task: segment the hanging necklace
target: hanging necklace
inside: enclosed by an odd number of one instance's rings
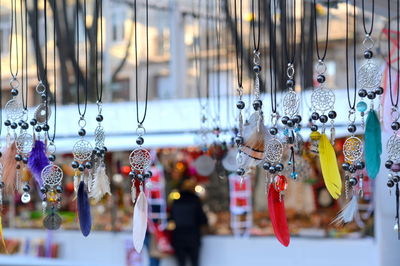
[[[94,133],[95,137],[94,160],[95,161],[93,185],[90,192],[90,196],[96,202],[102,199],[105,194],[111,194],[110,189],[110,182],[106,172],[106,166],[104,160],[105,154],[107,150],[105,146],[105,134],[104,127],[101,125],[104,118],[102,112],[103,80],[103,4],[103,0],[96,0],[95,17],[95,23],[100,23],[100,27],[97,27],[96,38],[98,41],[98,35],[100,31],[100,49],[97,41],[95,43],[95,81],[98,115],[97,113],[96,120],[98,123]]]
[[[80,138],[74,145],[72,150],[74,159],[71,165],[74,170],[74,186],[76,193],[77,191],[78,212],[80,227],[82,233],[85,237],[89,235],[91,230],[91,221],[90,206],[88,196],[88,192],[90,192],[92,184],[92,161],[91,163],[93,149],[91,143],[84,138],[86,134],[85,128],[86,124],[85,116],[87,108],[88,92],[88,65],[87,42],[87,31],[85,30],[84,40],[85,60],[85,83],[83,84],[84,90],[84,106],[81,110],[80,95],[81,86],[79,76],[79,69],[80,55],[79,51],[80,43],[79,33],[80,35],[79,10],[80,1],[77,0],[75,5],[76,9],[76,60],[77,64],[75,68],[75,72],[77,91],[77,105],[79,116],[78,125],[80,128],[78,132]],[[83,1],[82,27],[86,27],[87,7],[86,0]]]
[[[363,100],[366,96],[370,101],[370,107],[365,125],[364,120],[365,113],[368,109],[367,104],[363,101],[358,101],[356,110],[360,112],[362,121],[362,127],[365,128],[365,157],[366,169],[369,177],[374,179],[377,175],[379,171],[381,161],[380,156],[382,152],[381,129],[379,119],[377,113],[374,109],[374,100],[378,94],[380,103],[381,94],[383,94],[383,89],[380,85],[382,80],[381,66],[376,65],[373,60],[373,54],[372,50],[374,46],[374,41],[371,36],[374,24],[374,7],[375,5],[374,0],[372,0],[372,10],[371,25],[369,29],[366,28],[364,0],[362,0],[362,18],[365,37],[363,43],[365,49],[364,53],[365,63],[358,69],[358,84],[360,88],[358,94]]]
[[[131,168],[130,176],[132,179],[132,185],[131,190],[132,200],[135,205],[134,207],[133,224],[133,244],[137,252],[140,252],[142,249],[147,226],[147,215],[148,209],[147,200],[144,191],[144,186],[145,180],[151,178],[151,172],[147,170],[151,167],[151,157],[150,152],[142,147],[144,140],[143,136],[146,132],[143,124],[146,118],[147,112],[149,81],[149,9],[148,0],[146,0],[145,10],[146,20],[145,24],[146,30],[146,71],[145,102],[144,112],[140,119],[139,108],[138,63],[137,27],[136,29],[137,21],[137,0],[134,1],[135,33],[135,55],[136,77],[136,82],[135,86],[136,92],[136,116],[138,125],[136,131],[138,136],[136,140],[137,147],[131,153],[129,157]],[[136,199],[137,192],[136,190],[135,181],[139,182],[139,194]]]
[[[43,181],[43,185],[41,188],[41,192],[43,193],[42,202],[43,213],[46,213],[48,207],[49,211],[43,221],[44,227],[49,230],[56,230],[60,227],[62,220],[57,212],[61,206],[61,195],[63,191],[62,185],[63,171],[59,166],[55,164],[56,156],[55,154],[56,150],[55,142],[56,132],[57,96],[57,82],[56,78],[57,74],[56,69],[57,69],[56,60],[56,32],[55,27],[56,17],[53,12],[53,38],[54,42],[53,51],[53,96],[54,112],[53,133],[50,135],[48,130],[45,134],[49,143],[47,147],[48,157],[49,164],[42,169],[41,176]],[[49,91],[49,86],[46,92],[46,106],[45,110],[50,110],[49,103],[50,94]],[[57,9],[56,0],[53,0],[54,13]],[[48,125],[49,119],[48,115],[46,115],[46,120],[45,125]]]
[[[214,84],[216,84],[214,93],[216,96],[216,101],[213,102],[216,103],[214,110],[215,114],[214,121],[214,126],[213,130],[218,142],[221,132],[221,120],[220,118],[221,110],[221,56],[220,47],[221,49],[221,28],[220,24],[221,16],[221,4],[220,0],[216,0],[215,5],[214,23],[215,29],[216,51],[216,68],[217,66],[216,73],[216,78]]]
[[[388,1],[388,38],[387,42],[389,54],[388,52],[389,93],[391,104],[391,128],[393,132],[392,136],[387,140],[386,146],[388,157],[387,161],[385,163],[385,167],[389,170],[387,185],[389,189],[395,187],[395,199],[396,205],[394,230],[398,232],[398,238],[400,239],[399,203],[400,193],[399,186],[400,176],[399,178],[400,166],[400,138],[399,134],[400,124],[400,113],[398,108],[399,102],[399,96],[400,92],[399,88],[399,79],[397,78],[397,86],[395,92],[392,86],[391,71],[392,70],[391,63],[391,57],[390,53],[391,49],[390,44],[391,40],[390,9],[390,1]],[[398,44],[400,40],[399,32],[400,28],[400,17],[399,19],[400,12],[399,1],[397,1],[397,15],[396,19],[397,25],[397,29],[396,33],[397,39]],[[400,65],[397,59],[397,77],[400,75]],[[397,50],[398,55],[399,57],[399,51]]]
[[[295,91],[295,67],[294,63],[296,56],[296,40],[297,35],[296,30],[297,26],[296,19],[296,5],[295,1],[286,2],[285,11],[285,26],[286,40],[284,45],[286,57],[286,61],[288,62],[286,70],[287,78],[286,87],[287,85],[287,91],[283,97],[282,103],[284,116],[280,119],[285,128],[283,132],[286,138],[286,142],[290,147],[290,153],[288,165],[292,167],[290,177],[295,180],[299,177],[295,168],[294,152],[300,137],[299,133],[301,128],[301,122],[302,118],[299,112],[300,100],[299,96]]]

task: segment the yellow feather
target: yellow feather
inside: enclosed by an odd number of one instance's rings
[[[4,239],[2,224],[2,218],[0,213],[0,253],[4,254],[8,254],[8,253]]]
[[[334,149],[329,140],[326,134],[322,134],[318,147],[320,157],[320,161],[321,167],[322,172],[326,188],[334,199],[338,199],[341,194],[342,188],[342,183],[337,162],[336,155]]]

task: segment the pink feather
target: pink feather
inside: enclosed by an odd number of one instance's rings
[[[290,237],[285,210],[283,195],[281,196],[279,192],[276,191],[273,184],[270,184],[268,194],[268,207],[270,215],[271,222],[274,230],[275,235],[279,242],[286,247],[290,244]]]

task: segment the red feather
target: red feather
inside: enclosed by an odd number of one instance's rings
[[[284,204],[283,196],[280,196],[280,193],[276,191],[273,184],[269,184],[268,201],[268,207],[272,224],[274,231],[275,235],[279,241],[286,247],[290,244],[290,235],[288,227]]]

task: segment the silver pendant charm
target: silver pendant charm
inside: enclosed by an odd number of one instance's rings
[[[25,204],[30,202],[31,198],[30,194],[26,192],[24,192],[21,197],[21,199],[22,203],[23,203]]]
[[[7,118],[12,121],[16,121],[23,118],[24,114],[23,106],[21,101],[15,98],[13,98],[6,103],[5,107],[4,107]]]
[[[75,160],[82,163],[82,162],[90,160],[92,155],[93,149],[91,143],[83,139],[77,141],[73,147],[73,155]]]
[[[382,76],[381,69],[376,64],[371,61],[373,60],[369,60],[363,65],[362,65],[358,71],[357,77],[358,84],[360,88],[368,88],[373,89],[379,87],[381,84]]]
[[[103,148],[105,144],[105,132],[103,126],[99,125],[96,128],[94,133],[95,137],[95,147],[99,148]]]
[[[135,149],[131,152],[131,153],[129,157],[129,161],[132,169],[137,171],[142,172],[146,171],[151,165],[151,156],[149,151],[140,147]]]
[[[325,88],[325,87],[321,85],[321,86],[313,90],[311,97],[311,105],[313,110],[322,113],[326,113],[324,112],[332,110],[334,109],[335,101],[335,95],[331,89]]]
[[[299,109],[299,104],[300,100],[296,92],[292,90],[290,90],[284,95],[283,102],[283,106],[284,114],[287,116],[291,117],[297,114]]]
[[[386,146],[389,160],[394,161],[392,162],[396,163],[400,161],[400,138],[395,132],[389,139]]]
[[[62,220],[61,217],[55,212],[53,211],[45,217],[43,221],[43,225],[46,229],[51,230],[56,230],[60,228]]]
[[[363,142],[358,138],[353,136],[346,139],[346,140],[343,146],[343,153],[347,162],[355,162],[361,158],[363,154]]]
[[[41,175],[44,182],[44,185],[51,187],[56,187],[54,186],[60,185],[63,178],[63,173],[62,169],[58,166],[54,164],[50,164],[43,169]]]
[[[268,161],[273,163],[278,162],[281,160],[283,153],[283,145],[281,141],[277,138],[271,138],[270,140],[266,142],[265,147],[265,159]]]
[[[17,137],[15,141],[17,150],[18,153],[23,154],[29,154],[32,150],[34,144],[33,140],[33,136],[27,133],[22,133]]]
[[[34,112],[34,119],[36,119],[38,124],[41,125],[45,124],[48,119],[50,118],[51,114],[51,108],[48,108],[45,103],[40,103],[36,108]]]

